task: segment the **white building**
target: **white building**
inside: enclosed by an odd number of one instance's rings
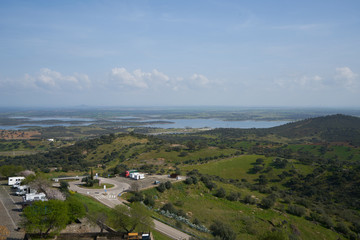
[[[145,178],[145,174],[136,172],[132,173],[131,172],[129,177],[136,180],[144,179]]]

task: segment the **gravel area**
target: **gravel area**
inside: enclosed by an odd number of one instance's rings
[[[146,174],[144,179],[139,180],[135,180],[130,178],[122,177],[118,177],[112,178],[112,179],[117,181],[126,183],[133,187],[134,183],[138,185],[140,190],[146,189],[148,188],[155,187],[158,186],[154,184],[155,181],[159,181],[160,183],[168,181],[173,182],[171,183],[182,181],[186,179],[186,177],[181,175],[179,179],[173,178],[171,178],[167,175],[150,175]]]

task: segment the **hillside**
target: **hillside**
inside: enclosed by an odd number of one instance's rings
[[[280,126],[264,129],[215,129],[207,132],[206,134],[215,135],[221,138],[245,138],[251,136],[258,138],[263,138],[265,137],[274,139],[286,138],[290,140],[305,140],[309,142],[333,142],[349,144],[355,146],[360,146],[360,117],[337,114],[336,115],[332,115],[307,119],[289,123]]]
[[[357,145],[360,144],[360,118],[341,114],[327,116],[314,118],[312,118],[303,120],[268,129],[270,131],[274,134],[290,138],[304,138],[319,137],[323,140],[333,142],[345,142],[352,143]]]

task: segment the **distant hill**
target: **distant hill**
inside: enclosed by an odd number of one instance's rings
[[[312,118],[290,123],[268,129],[267,130],[274,134],[289,138],[320,138],[323,140],[331,142],[345,142],[350,143],[356,145],[360,145],[360,118],[358,117],[351,116],[339,114],[327,116]]]
[[[264,137],[271,134],[292,139],[300,139],[312,141],[340,142],[354,145],[355,146],[360,146],[360,118],[347,115],[338,114],[334,115],[331,115],[307,119],[289,123],[279,126],[270,128],[258,129],[216,129],[206,132],[209,134],[214,134],[219,136],[217,137],[234,138],[246,137],[248,135],[254,135],[258,137]]]

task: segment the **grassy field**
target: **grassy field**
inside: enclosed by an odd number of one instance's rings
[[[256,205],[251,205],[236,201],[235,202],[213,196],[214,191],[210,191],[201,183],[194,185],[187,185],[183,183],[175,183],[173,188],[162,193],[156,192],[155,189],[146,190],[146,194],[156,195],[157,197],[155,208],[159,208],[167,202],[171,202],[178,209],[182,209],[192,221],[196,218],[204,225],[208,227],[212,224],[214,220],[219,220],[231,226],[236,233],[239,239],[256,239],[265,232],[270,230],[275,226],[287,234],[292,234],[292,228],[298,228],[300,239],[339,239],[340,235],[328,229],[322,227],[312,222],[308,221],[303,217],[297,217],[276,209],[287,208],[286,204],[282,207],[279,201],[274,209],[264,209],[260,208]],[[216,182],[217,185],[225,188],[227,192],[234,191],[241,192],[243,197],[246,193],[243,190],[228,184],[224,184]],[[197,234],[210,239],[210,235],[198,232]],[[264,195],[254,192],[257,198],[262,198]]]

